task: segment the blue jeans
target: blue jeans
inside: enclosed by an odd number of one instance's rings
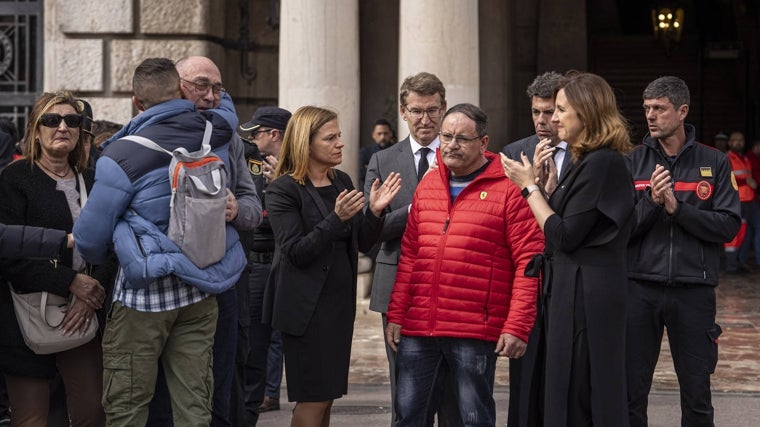
[[[230,404],[233,379],[235,372],[235,359],[237,347],[237,330],[238,318],[237,295],[235,287],[234,287],[216,296],[219,312],[213,346],[213,385],[214,385],[211,426],[231,426],[230,417]]]
[[[495,405],[493,393],[496,360],[495,343],[476,339],[402,336],[396,357],[397,385],[395,404],[397,418],[393,427],[433,425],[433,417],[443,396],[446,374],[451,375],[456,386],[456,393],[462,426],[495,426]]]
[[[279,399],[280,395],[280,390],[282,378],[283,364],[282,341],[280,331],[276,330],[272,330],[270,343],[267,358],[267,368],[266,379],[265,396],[275,399]]]

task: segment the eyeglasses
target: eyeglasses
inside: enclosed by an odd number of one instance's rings
[[[207,93],[211,89],[214,95],[219,95],[221,91],[224,91],[224,88],[221,83],[216,84],[212,84],[208,82],[202,81],[192,81],[184,79],[180,79],[184,82],[192,86],[194,90],[198,93]]]
[[[445,144],[450,144],[453,140],[459,145],[466,145],[474,141],[478,140],[482,138],[482,136],[471,137],[467,137],[462,135],[453,135],[449,133],[439,132],[440,141]]]
[[[437,132],[441,137],[441,142],[445,144],[451,144],[452,141],[456,141],[460,145],[466,145],[472,142],[484,138],[481,136],[476,136],[470,137],[462,135],[453,135],[447,132]]]
[[[411,115],[411,117],[418,120],[423,118],[426,113],[430,119],[435,119],[440,117],[442,109],[438,107],[432,108],[426,110],[415,108],[410,109],[404,105],[405,110]]]
[[[250,133],[250,137],[253,138],[255,138],[255,134],[256,135],[260,133],[268,133],[274,130],[276,130],[272,128],[268,129],[262,129],[256,130]]]
[[[63,116],[59,114],[48,113],[40,115],[39,123],[46,127],[53,128],[57,128],[60,124],[62,120],[66,123],[67,127],[72,128],[77,128],[81,126],[83,119],[81,115],[77,114],[68,114]]]

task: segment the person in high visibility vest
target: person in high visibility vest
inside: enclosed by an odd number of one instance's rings
[[[751,204],[750,215],[749,215],[747,231],[744,242],[739,252],[739,258],[740,262],[746,262],[750,256],[750,252],[754,253],[755,266],[760,266],[760,187],[755,190],[755,199]],[[747,157],[751,165],[752,175],[755,179],[760,179],[760,134],[749,145],[747,152]]]
[[[739,196],[741,204],[741,210],[742,222],[739,231],[732,241],[725,244],[726,265],[725,263],[726,274],[738,274],[747,273],[750,271],[739,260],[739,252],[745,237],[747,229],[747,222],[749,218],[752,203],[755,197],[755,189],[757,189],[757,184],[755,180],[752,176],[751,164],[744,151],[745,145],[745,140],[743,132],[735,131],[731,133],[728,143],[729,151],[727,154],[732,170],[734,184],[738,189]]]

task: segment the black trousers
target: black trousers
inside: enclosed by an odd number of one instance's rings
[[[663,330],[667,330],[670,348],[680,388],[682,425],[692,427],[713,426],[714,412],[711,401],[710,376],[716,368],[718,351],[718,338],[722,331],[715,322],[716,308],[715,289],[708,286],[690,286],[668,287],[655,283],[631,281],[629,288],[630,295],[627,328],[627,384],[629,400],[629,418],[631,427],[647,426],[647,412],[648,396],[661,345]]]

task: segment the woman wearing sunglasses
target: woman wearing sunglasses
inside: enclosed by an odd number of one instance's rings
[[[86,160],[81,127],[83,120],[81,105],[69,92],[44,93],[34,104],[27,125],[22,158],[6,167],[0,176],[0,222],[5,224],[26,225],[58,229],[70,233],[84,201],[84,190],[90,190],[94,181],[94,172],[85,168]],[[69,415],[72,425],[87,426],[104,425],[105,418],[101,404],[102,374],[102,360],[99,337],[77,348],[48,355],[37,355],[26,346],[17,323],[7,281],[0,283],[0,370],[6,377],[13,425],[45,426],[48,414],[49,389],[48,381],[59,371],[65,385]],[[18,293],[46,291],[67,298],[73,294],[78,298],[69,301],[60,331],[65,334],[83,333],[94,319],[96,311],[104,307],[107,291],[113,278],[114,265],[88,267],[75,250],[65,249],[57,263],[44,259],[24,259],[4,262],[0,267],[3,275]],[[90,276],[79,272],[90,270]]]

